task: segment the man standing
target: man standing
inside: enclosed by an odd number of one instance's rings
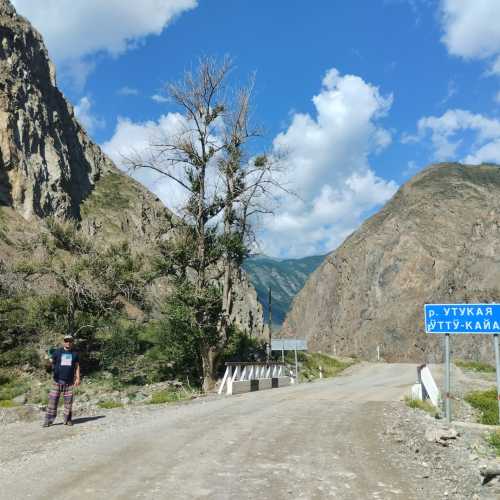
[[[51,363],[53,373],[54,383],[48,397],[48,403],[46,415],[43,426],[48,427],[53,423],[57,415],[57,409],[61,393],[63,394],[64,402],[64,425],[72,425],[73,387],[80,385],[80,370],[79,357],[77,352],[73,350],[73,337],[70,335],[65,335],[63,347],[58,349],[52,354]]]

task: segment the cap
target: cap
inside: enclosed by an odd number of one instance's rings
[[[64,336],[64,340],[69,340],[73,341],[74,339],[72,335],[68,334]]]

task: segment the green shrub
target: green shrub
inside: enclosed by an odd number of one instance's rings
[[[419,400],[410,398],[407,395],[404,399],[406,405],[411,408],[415,409],[419,409],[424,411],[435,417],[439,414],[437,408],[428,401]]]
[[[20,395],[26,393],[29,389],[29,383],[26,381],[18,379],[12,379],[3,377],[4,383],[0,385],[0,400],[11,400]]]
[[[0,354],[0,365],[7,367],[18,367],[27,364],[31,366],[36,368],[40,366],[40,359],[38,353],[34,347],[29,346],[25,347],[18,347],[5,352]]]
[[[176,377],[196,384],[200,382],[202,373],[200,347],[200,337],[204,334],[194,326],[192,318],[192,311],[175,296],[165,306],[164,319],[157,324],[154,330],[154,347],[148,352],[147,357],[156,369],[159,380],[171,379]]]
[[[11,400],[0,400],[0,408],[12,408],[18,406],[18,405]]]
[[[128,326],[117,324],[112,326],[106,339],[102,341],[101,358],[101,367],[122,379],[124,377],[136,355],[141,352],[139,340],[139,333],[137,328],[133,326]]]
[[[261,339],[251,337],[244,332],[233,326],[229,331],[228,340],[223,356],[223,362],[238,361],[250,361],[256,359],[265,359],[266,352],[265,349],[265,342]],[[224,363],[221,363],[221,369],[224,369]]]
[[[353,361],[342,361],[334,357],[321,353],[298,352],[298,360],[300,364],[299,371],[300,379],[303,381],[310,381],[320,377],[320,368],[321,366],[323,378],[330,378],[335,376],[353,364]],[[289,352],[285,355],[285,359],[288,364],[294,366],[295,361],[293,352]]]
[[[92,246],[91,240],[84,236],[79,232],[78,223],[75,221],[71,221],[61,222],[52,217],[47,219],[46,224],[47,228],[53,237],[55,246],[60,249],[73,253],[80,254],[87,253],[91,250]],[[47,240],[45,243],[48,244]]]
[[[491,372],[495,372],[495,367],[491,365],[484,363],[476,361],[456,360],[455,365],[465,370],[473,371],[478,372],[484,372],[488,373]]]
[[[150,401],[149,404],[159,404],[175,402],[190,399],[196,394],[185,390],[173,389],[166,389],[160,391],[154,392]]]
[[[123,404],[122,403],[110,400],[107,400],[103,401],[99,401],[97,405],[99,408],[103,409],[107,409],[122,408]]]
[[[496,431],[488,436],[487,441],[490,446],[495,450],[497,456],[500,456],[500,431]]]
[[[498,408],[497,393],[496,387],[486,391],[475,391],[470,393],[465,396],[465,400],[473,407],[481,411],[480,423],[490,425],[497,425],[499,422]]]

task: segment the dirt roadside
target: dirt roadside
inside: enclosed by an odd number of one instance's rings
[[[43,430],[37,424],[9,424],[1,428],[0,459],[1,498],[17,499],[34,498],[118,498],[177,499],[200,498],[220,499],[245,498],[346,498],[415,499],[444,498],[442,485],[434,480],[422,481],[430,467],[410,459],[416,452],[404,445],[415,437],[407,429],[419,429],[414,423],[423,417],[425,426],[436,425],[424,415],[416,417],[399,402],[415,379],[416,366],[407,364],[371,364],[365,363],[351,368],[338,378],[282,389],[229,397],[201,399],[188,404],[165,407],[146,406],[106,411],[91,420],[83,421],[71,428],[59,425]],[[482,493],[479,479],[474,477],[473,488],[455,499]],[[447,498],[455,498],[451,488]],[[441,451],[438,444],[430,447]]]

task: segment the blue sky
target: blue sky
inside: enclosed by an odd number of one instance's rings
[[[368,216],[380,208],[404,181],[434,161],[500,162],[500,2],[496,0],[226,0],[52,0],[13,0],[14,5],[40,30],[57,65],[59,86],[76,108],[77,114],[94,139],[118,162],[131,146],[137,149],[146,146],[148,135],[159,129],[167,133],[172,130],[176,109],[163,99],[163,83],[177,79],[203,55],[222,57],[227,53],[235,59],[234,81],[245,83],[250,72],[257,72],[254,119],[264,127],[267,134],[253,147],[271,150],[283,145],[290,152],[288,176],[301,198],[281,197],[281,204],[274,215],[256,221],[261,251],[275,256],[295,257],[331,251]],[[183,194],[169,184],[143,172],[138,179],[157,193],[174,210],[182,203]]]

